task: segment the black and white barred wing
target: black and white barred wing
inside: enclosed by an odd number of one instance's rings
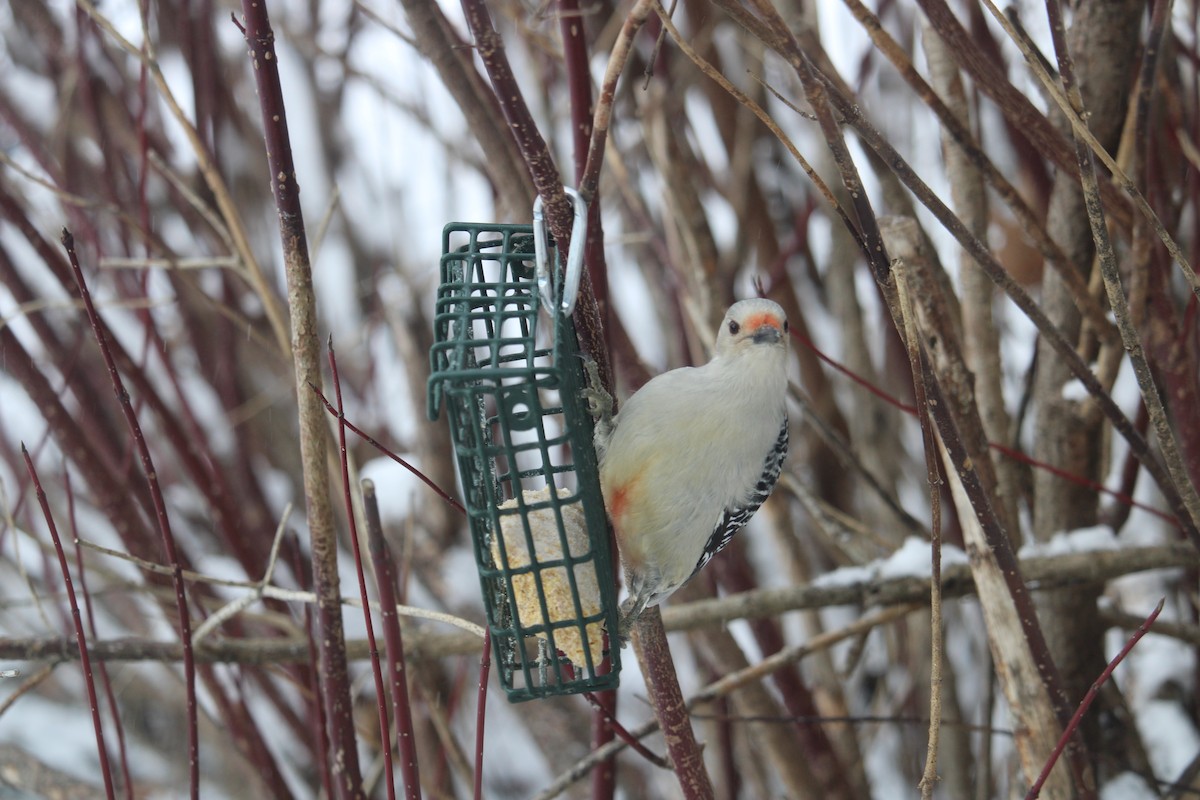
[[[762,472],[748,501],[743,505],[726,509],[721,519],[716,525],[692,574],[692,577],[703,568],[714,556],[727,546],[734,536],[756,512],[770,494],[778,480],[788,451],[789,437],[788,419],[785,415],[777,440],[765,458]]]

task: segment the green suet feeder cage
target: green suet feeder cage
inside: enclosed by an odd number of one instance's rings
[[[618,620],[607,527],[592,436],[593,426],[583,396],[582,364],[571,317],[581,269],[581,256],[561,270],[556,251],[546,236],[539,197],[532,226],[453,223],[445,226],[428,390],[430,418],[435,419],[446,409],[462,483],[498,672],[510,702],[617,687],[621,650],[608,644],[607,631],[616,631]],[[583,255],[587,206],[568,188],[576,204],[572,253]],[[600,669],[605,656],[611,659],[607,673]]]

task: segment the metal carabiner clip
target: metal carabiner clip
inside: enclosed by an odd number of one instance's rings
[[[560,311],[567,316],[571,316],[576,303],[582,273],[583,259],[585,248],[588,210],[586,202],[576,190],[564,186],[564,191],[573,201],[574,207],[571,246],[564,272],[564,279]],[[542,198],[540,194],[536,199],[533,208],[533,228],[537,285],[543,303],[549,308],[554,308],[553,278],[548,256],[548,246]]]

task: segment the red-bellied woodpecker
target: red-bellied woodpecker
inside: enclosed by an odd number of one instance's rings
[[[598,421],[596,441],[604,501],[619,544],[629,596],[620,609],[622,639],[647,606],[656,605],[680,587],[726,545],[766,499],[776,482],[789,446],[786,401],[787,322],[782,308],[770,300],[754,299],[735,303],[722,320],[711,360],[703,366],[678,368],[653,378],[626,401],[614,419]]]

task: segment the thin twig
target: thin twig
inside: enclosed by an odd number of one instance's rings
[[[664,769],[671,769],[671,764],[666,758],[651,751],[626,729],[600,701],[594,693],[584,691],[583,695],[617,736],[623,740],[637,753],[654,766]]]
[[[182,574],[182,568],[156,469],[135,411],[116,365],[104,326],[95,307],[76,254],[73,235],[64,228],[62,232],[62,241],[92,328],[125,420],[140,458],[142,468],[150,491],[163,550],[171,567],[171,576],[175,591],[180,637],[182,643],[188,729],[189,789],[191,797],[195,800],[199,797],[199,754],[198,713],[195,680],[195,668],[191,644],[191,623]]]
[[[287,521],[291,513],[292,505],[290,502],[286,505],[276,530],[267,566],[262,579],[257,584],[253,593],[238,598],[219,609],[203,621],[195,630],[192,637],[193,647],[212,632],[246,608],[263,598],[265,590],[271,582],[278,556],[279,550],[286,528]]]
[[[75,631],[76,642],[79,649],[81,665],[91,713],[99,760],[107,798],[113,800],[115,792],[104,734],[95,682],[80,610],[62,543],[44,490],[27,449],[22,442],[21,451],[55,549],[68,598]]]
[[[71,486],[70,471],[63,467],[63,480],[67,503],[68,520],[73,539],[75,560],[81,592],[84,599],[84,609],[87,614],[88,633],[93,640],[98,639],[95,621],[95,613],[87,583],[85,565],[77,533],[75,506],[75,496]],[[97,666],[117,737],[117,748],[122,774],[123,786],[127,800],[134,800],[134,790],[132,777],[128,762],[128,753],[120,711],[106,665],[103,661],[99,661]]]
[[[930,532],[931,552],[931,617],[930,712],[925,767],[919,784],[923,800],[930,800],[937,780],[937,763],[940,734],[941,712],[943,628],[941,602],[941,506],[940,499],[942,484],[938,462],[938,450],[929,417],[929,401],[925,385],[929,374],[925,367],[920,340],[919,326],[911,295],[913,288],[908,278],[908,264],[898,256],[893,260],[893,273],[895,277],[895,306],[891,314],[900,322],[908,356],[923,441],[931,516]],[[888,302],[894,302],[889,292]]]
[[[491,655],[492,645],[490,628],[484,634],[478,682],[476,724],[474,779],[474,800],[482,800],[484,743],[485,735],[486,704],[491,663]]]
[[[166,257],[155,258],[149,257],[132,258],[116,257],[107,257],[99,259],[98,266],[103,269],[159,269],[192,270],[216,268],[235,269],[239,267],[240,262],[237,258],[228,256],[214,256],[212,257],[178,258]]]
[[[181,574],[185,580],[201,583],[260,591],[262,597],[290,602],[296,602],[312,604],[317,602],[317,595],[313,592],[289,589],[268,585],[260,587],[259,582],[240,581],[213,577],[182,569]],[[445,623],[471,633],[479,637],[483,637],[483,627],[468,620],[440,611],[405,605],[396,605],[396,612],[400,615]],[[80,540],[81,546],[131,563],[143,570],[157,574],[170,575],[174,573],[171,568],[84,540]],[[362,608],[360,598],[341,597],[340,602],[345,605]],[[379,605],[372,601],[372,609]]]
[[[367,532],[368,548],[376,575],[376,583],[381,605],[381,615],[391,687],[393,714],[397,737],[397,748],[405,784],[405,800],[420,800],[421,794],[419,767],[407,675],[408,668],[405,656],[402,633],[396,611],[395,573],[392,557],[385,540],[373,481],[362,480],[362,498]]]
[[[416,467],[399,456],[348,420],[343,420],[346,427],[377,450],[403,467],[428,486],[447,503],[462,513],[466,513],[465,507],[456,499]],[[309,385],[331,415],[337,417],[337,412],[334,407],[315,384]]]
[[[188,182],[167,164],[157,153],[152,151],[149,155],[149,162],[158,172],[187,202],[189,206],[204,219],[230,252],[239,252],[227,225],[197,193]],[[238,269],[243,271],[245,267],[239,260]]]
[[[46,664],[30,676],[14,690],[0,701],[0,717],[22,697],[35,689],[50,677],[60,662],[56,660]],[[11,679],[19,677],[23,674],[17,670],[0,670],[0,678]]]
[[[1164,608],[1165,597],[1160,600],[1155,608],[1091,686],[1076,710],[1039,776],[1026,795],[1026,800],[1033,800],[1038,797],[1041,789],[1055,764],[1071,737],[1078,727],[1083,716],[1097,696],[1101,686],[1110,678],[1114,670],[1148,631]]]
[[[338,453],[341,471],[345,509],[349,525],[349,533],[362,606],[376,696],[378,721],[380,730],[381,751],[388,799],[395,800],[395,782],[392,762],[390,732],[387,709],[387,689],[383,679],[370,605],[353,499],[346,440],[340,374],[338,368],[331,335],[326,343],[335,396],[338,424]]]

